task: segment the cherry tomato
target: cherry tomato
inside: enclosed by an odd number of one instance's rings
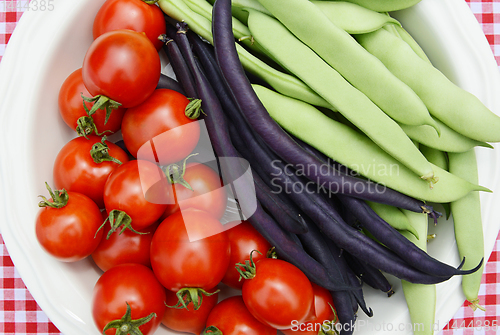
[[[255,276],[250,279],[246,279],[243,284],[242,291],[243,300],[248,309],[257,320],[277,329],[290,329],[293,321],[301,323],[314,320],[314,293],[311,283],[302,271],[292,264],[278,259],[266,258],[255,263]]]
[[[60,89],[58,99],[59,111],[65,123],[72,129],[77,131],[78,123],[78,119],[89,116],[83,106],[82,94],[86,97],[91,97],[82,80],[82,70],[81,67],[70,74],[63,83]],[[92,119],[99,134],[110,134],[116,132],[120,129],[123,116],[126,109],[122,107],[118,107],[112,111],[107,122],[105,124],[106,112],[104,109],[99,109],[92,115]],[[87,124],[89,126],[82,130],[82,133],[89,134],[94,130],[91,124]],[[94,103],[90,102],[84,102],[89,111]]]
[[[93,35],[94,39],[106,32],[119,29],[129,29],[138,32],[144,32],[148,38],[153,44],[157,50],[160,50],[163,44],[158,38],[162,34],[166,34],[166,26],[164,16],[162,11],[156,4],[148,4],[142,0],[107,0],[99,10],[95,17],[93,25]]]
[[[271,247],[268,241],[262,237],[262,236],[248,221],[244,221],[239,224],[226,231],[231,245],[231,252],[230,265],[222,281],[225,284],[236,289],[241,289],[243,284],[244,280],[240,280],[240,275],[235,266],[238,262],[244,264],[245,260],[249,260],[249,256],[252,251],[256,250],[260,252],[260,254],[256,252],[252,254],[252,257],[255,262],[265,258],[267,252]],[[232,225],[235,223],[229,223],[226,225]]]
[[[277,330],[260,322],[250,313],[245,305],[241,296],[237,295],[232,297],[227,298],[218,303],[212,310],[209,315],[206,323],[207,327],[213,326],[217,328],[222,334],[227,335],[277,335]]]
[[[117,161],[103,161],[97,164],[91,155],[91,151],[94,145],[101,143],[101,138],[94,135],[90,135],[87,140],[85,137],[77,137],[68,142],[59,152],[55,160],[53,170],[53,176],[56,188],[77,192],[84,194],[91,198],[100,208],[104,208],[103,192],[106,181],[111,172],[120,165]],[[109,149],[107,154],[122,163],[128,162],[128,156],[122,149],[108,141],[105,142]]]
[[[115,233],[110,235],[109,239],[103,237],[100,243],[91,255],[95,263],[103,272],[117,265],[128,263],[136,263],[151,267],[150,258],[150,247],[153,234],[157,227],[157,223],[145,228],[140,230],[138,234],[128,229],[120,229]],[[108,224],[103,227],[103,235],[107,236],[111,228]]]
[[[175,91],[167,89],[156,89],[152,95],[143,103],[133,108],[128,109],[124,116],[122,123],[122,133],[125,144],[132,155],[141,159],[152,160],[158,159],[160,164],[165,165],[177,162],[183,160],[191,153],[198,143],[200,136],[200,128],[199,123],[194,120],[189,119],[185,114],[185,110],[189,100],[183,95]],[[153,140],[155,153],[154,156],[150,149],[141,152],[138,157],[138,150],[145,144],[150,147],[149,140]]]
[[[162,170],[156,165],[150,162],[146,161],[133,160],[121,165],[112,172],[105,183],[104,192],[104,199],[105,207],[108,213],[114,210],[124,211],[131,219],[131,225],[134,230],[141,230],[153,224],[158,220],[165,210],[166,206],[165,201],[162,197],[167,197],[170,187]]]
[[[65,262],[74,262],[85,258],[93,252],[99,243],[102,237],[102,232],[98,230],[103,222],[101,213],[97,205],[88,197],[80,193],[61,191],[57,190],[53,192],[49,189],[53,196],[46,202],[52,204],[59,204],[64,207],[58,208],[54,208],[47,205],[39,210],[36,219],[35,225],[36,237],[40,244],[49,254],[58,259]]]
[[[151,270],[143,265],[139,264],[121,264],[110,269],[101,276],[96,283],[93,290],[91,305],[92,305],[92,315],[97,328],[102,332],[105,326],[109,323],[115,320],[120,320],[125,314],[127,310],[127,303],[130,307],[132,321],[135,320],[148,317],[154,312],[154,316],[150,320],[139,327],[139,331],[144,335],[151,335],[158,329],[166,309],[165,301],[166,295],[165,290],[158,281]],[[117,330],[112,328],[105,332],[106,335],[114,335]],[[128,332],[128,334],[136,334],[137,332]]]
[[[87,51],[82,65],[82,76],[84,84],[92,96],[101,95],[119,103],[125,108],[133,107],[145,101],[154,91],[159,81],[161,66],[159,54],[149,39],[142,33],[124,29],[107,32],[95,39]]]
[[[223,277],[229,264],[230,250],[229,241],[221,223],[206,212],[196,209],[187,209],[175,213],[161,222],[154,235],[151,246],[151,262],[153,270],[158,279],[166,288],[175,292],[183,288],[198,288],[209,290],[215,287]]]
[[[328,290],[316,284],[312,283],[314,294],[314,301],[316,320],[303,323],[294,323],[292,328],[287,330],[282,330],[283,334],[288,335],[298,334],[299,335],[317,335],[323,325],[331,329],[335,329],[332,324],[325,324],[325,321],[334,321],[336,316],[333,311],[334,307],[333,298]]]
[[[210,312],[217,303],[219,294],[216,293],[211,295],[203,297],[203,302],[199,309],[195,310],[192,301],[187,305],[187,309],[184,308],[180,309],[168,307],[165,313],[162,322],[163,325],[170,329],[178,332],[189,333],[199,335],[205,327],[207,318]],[[167,290],[167,294],[166,303],[168,306],[172,306],[176,304],[178,299],[175,292]]]
[[[162,216],[163,219],[167,217],[182,208],[182,209],[195,208],[206,211],[218,219],[222,218],[226,209],[228,195],[223,185],[220,177],[216,172],[206,165],[198,163],[188,163],[181,178],[193,189],[191,190],[179,183],[173,184],[172,201],[174,204],[167,205],[167,209]]]

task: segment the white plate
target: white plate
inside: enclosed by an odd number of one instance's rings
[[[54,0],[54,11],[31,11],[24,14],[10,41],[0,66],[0,167],[1,207],[0,228],[9,253],[29,290],[40,306],[63,334],[80,335],[99,334],[92,321],[90,310],[90,300],[92,289],[100,273],[89,259],[68,265],[54,260],[39,247],[34,232],[34,220],[37,210],[37,195],[46,193],[44,181],[52,182],[52,164],[60,148],[74,135],[58,116],[57,97],[60,85],[71,72],[81,66],[86,50],[92,41],[91,28],[93,17],[104,0]],[[422,45],[436,65],[461,86],[475,94],[492,110],[500,115],[500,81],[498,69],[484,35],[465,2],[461,0],[424,0],[413,8],[400,12],[397,16]],[[481,184],[497,191],[493,194],[482,194],[486,255],[486,260],[492,250],[500,225],[500,206],[493,206],[499,203],[500,184],[499,177],[500,156],[498,151],[480,148],[478,152]],[[392,278],[397,293],[389,299],[372,290],[366,289],[367,304],[374,309],[374,316],[368,320],[362,313],[359,319],[368,322],[362,327],[358,327],[357,334],[385,333],[410,333],[398,330],[398,325],[405,325],[410,321],[400,287]],[[438,285],[438,300],[436,321],[439,328],[443,327],[465,300],[460,290],[460,277]],[[438,227],[438,239],[430,244],[430,252],[439,259],[451,264],[458,264],[451,223],[445,222]],[[173,334],[162,327],[157,334]]]

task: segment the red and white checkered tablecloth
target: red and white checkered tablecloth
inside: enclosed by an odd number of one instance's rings
[[[0,334],[37,334],[42,335],[61,334],[51,322],[33,299],[16,270],[0,235]],[[483,334],[488,335],[500,333],[500,332],[492,328],[500,329],[500,234],[491,255],[486,265],[479,296],[480,304],[485,307],[486,311],[476,310],[475,312],[464,303],[440,335],[476,335]],[[481,25],[498,63],[500,67],[500,0],[465,0],[478,21]],[[29,0],[0,0],[0,61],[13,31],[23,12],[28,9]],[[498,327],[488,328],[488,325],[494,325],[498,323]]]

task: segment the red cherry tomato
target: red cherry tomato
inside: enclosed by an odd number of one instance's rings
[[[198,163],[187,163],[182,179],[191,186],[192,191],[179,183],[173,184],[173,197],[172,201],[176,204],[169,204],[161,219],[164,219],[180,209],[180,205],[182,209],[195,208],[206,211],[219,220],[223,215],[226,209],[228,195],[224,188],[220,177],[216,172],[206,165]]]
[[[184,308],[180,309],[168,307],[164,315],[162,322],[163,325],[170,329],[178,332],[189,333],[199,335],[205,327],[207,318],[210,312],[217,303],[219,294],[217,293],[203,297],[203,302],[198,310],[195,310],[192,301],[187,305],[187,309]],[[167,290],[166,304],[169,306],[173,306],[177,303],[178,299],[174,292]]]
[[[333,311],[334,307],[333,298],[328,290],[316,284],[312,283],[314,294],[314,301],[316,317],[316,320],[303,323],[294,323],[292,328],[287,330],[282,330],[283,334],[288,335],[292,335],[296,334],[301,335],[317,335],[323,326],[327,327],[327,329],[335,329],[333,324],[325,324],[325,322],[334,321],[336,316]]]
[[[277,329],[290,329],[293,321],[301,323],[314,320],[314,294],[312,286],[309,280],[302,271],[290,263],[278,259],[266,258],[255,263],[255,276],[251,279],[246,279],[243,284],[242,291],[242,295],[246,306],[253,316],[261,322]]]
[[[144,34],[128,30],[113,30],[96,38],[87,51],[83,62],[82,71],[83,82],[92,96],[101,95],[119,103],[125,108],[135,107],[144,101],[154,92],[160,77],[161,65],[159,55],[152,43]]]
[[[173,214],[161,222],[154,235],[151,246],[151,262],[153,270],[158,279],[166,288],[175,292],[183,288],[198,288],[209,290],[215,287],[223,277],[229,264],[230,250],[230,245],[226,234],[223,230],[223,225],[209,214],[203,211],[195,209],[187,209]]]
[[[121,165],[113,171],[106,181],[104,189],[104,201],[107,212],[109,213],[114,210],[124,211],[132,220],[131,225],[134,230],[141,230],[155,223],[164,212],[166,207],[164,198],[168,198],[170,187],[161,169],[156,165],[150,162],[146,161],[133,160]]]
[[[166,89],[156,89],[152,95],[145,101],[141,104],[133,108],[128,109],[124,116],[122,123],[122,133],[125,144],[132,155],[141,159],[152,160],[158,159],[160,164],[165,165],[181,161],[185,159],[193,150],[196,146],[200,137],[200,128],[199,123],[194,120],[189,119],[185,114],[185,109],[189,102],[185,96],[175,91]],[[157,152],[153,155],[150,149],[141,152],[138,157],[138,150],[146,143],[149,148],[151,139],[154,144],[154,150]]]
[[[93,252],[99,243],[102,237],[102,232],[98,230],[103,222],[101,213],[97,205],[88,197],[82,194],[74,192],[67,192],[67,204],[60,208],[53,208],[49,206],[41,208],[38,212],[35,224],[36,237],[40,244],[49,254],[58,259],[65,262],[74,262],[85,258]],[[64,199],[64,192],[57,190],[53,192],[56,198],[62,194]],[[54,204],[53,198],[47,201]]]
[[[101,276],[96,283],[93,292],[91,304],[92,306],[92,314],[95,324],[101,333],[105,326],[112,321],[121,319],[125,314],[127,310],[127,302],[130,307],[132,321],[147,317],[154,313],[154,316],[147,322],[139,327],[139,331],[144,335],[151,335],[158,329],[166,309],[165,300],[166,297],[165,290],[158,281],[151,270],[143,265],[139,264],[121,264],[110,269]],[[110,329],[105,332],[106,335],[114,335],[117,329]],[[137,329],[135,333],[129,331],[129,334],[137,334]]]
[[[163,44],[158,38],[162,34],[166,34],[166,26],[164,16],[162,11],[156,4],[148,4],[142,0],[107,0],[99,10],[95,17],[93,25],[93,35],[94,39],[106,32],[119,29],[129,29],[138,32],[144,32],[148,38],[153,44],[157,50],[160,50]]]
[[[115,233],[110,235],[109,239],[105,238],[111,229],[109,225],[103,226],[103,237],[100,243],[91,255],[95,263],[102,271],[106,271],[115,266],[120,264],[131,263],[136,263],[151,267],[150,258],[150,249],[151,241],[158,224],[154,224],[144,229],[140,230],[138,234],[128,229],[120,230]]]
[[[244,303],[242,297],[238,295],[238,296],[229,297],[218,303],[212,310],[209,315],[206,323],[207,327],[213,326],[220,330],[221,333],[225,335],[277,335],[277,330],[260,322],[249,312]]]
[[[94,145],[101,143],[101,138],[92,134],[87,140],[85,137],[77,137],[67,143],[59,152],[55,160],[53,170],[53,176],[56,188],[77,192],[84,194],[91,198],[100,208],[104,208],[103,192],[106,181],[111,172],[119,166],[119,163],[112,161],[95,162],[91,155],[91,150]],[[122,163],[128,162],[128,156],[123,150],[116,145],[106,140],[105,142],[109,149],[108,154]]]
[[[59,111],[65,123],[74,130],[77,130],[78,125],[77,121],[82,117],[89,116],[83,106],[82,94],[86,97],[91,97],[82,80],[82,68],[76,70],[67,77],[60,89],[58,99]],[[93,121],[99,134],[109,134],[117,132],[121,126],[122,119],[126,109],[122,107],[113,110],[107,122],[105,124],[106,112],[104,109],[99,109],[92,116]],[[93,102],[84,102],[89,111],[92,108]],[[82,131],[88,135],[92,129],[89,124],[89,128]]]
[[[266,258],[266,253],[271,247],[268,241],[261,236],[249,222],[243,220],[243,222],[226,231],[231,245],[231,253],[230,264],[226,273],[222,281],[225,284],[236,289],[241,289],[243,284],[244,280],[240,280],[240,275],[235,266],[238,262],[244,264],[246,260],[249,260],[249,256],[252,251],[256,250],[260,252],[260,254],[256,252],[251,255],[255,263],[261,259]],[[233,225],[233,223],[229,223],[226,225]]]

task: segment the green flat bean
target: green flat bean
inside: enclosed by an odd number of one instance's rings
[[[332,159],[346,166],[372,181],[380,184],[421,200],[440,203],[456,200],[475,190],[488,191],[488,189],[468,182],[436,166],[432,166],[441,179],[431,190],[426,181],[419,178],[411,171],[385,152],[365,135],[347,126],[328,117],[312,106],[301,101],[285,96],[259,85],[253,85],[254,90],[273,119],[288,132],[317,149]]]
[[[428,147],[420,143],[419,148],[420,150],[427,159],[430,162],[438,166],[442,169],[447,171],[449,170],[447,153],[433,148]],[[442,206],[445,212],[445,217],[448,219],[451,213],[450,203],[441,203]]]
[[[412,325],[414,326],[413,331],[413,335],[430,335],[434,334],[434,329],[436,306],[436,285],[415,284],[402,280],[402,287],[403,291],[409,311]],[[412,211],[402,210],[410,222],[422,237],[426,237],[428,232],[428,219],[425,214],[410,212]],[[423,250],[427,250],[427,238],[422,238],[418,240],[412,235],[402,231],[403,235]]]
[[[400,125],[403,130],[411,139],[430,147],[441,151],[450,152],[464,152],[478,146],[493,148],[490,144],[471,139],[455,131],[437,119],[435,120],[441,131],[441,133],[439,137],[434,130],[428,126],[411,126],[400,124]]]
[[[396,121],[410,125],[430,125],[439,130],[424,104],[416,94],[405,84],[395,76],[375,57],[360,46],[352,36],[332,23],[322,12],[319,8],[309,1],[305,0],[257,0],[294,35],[327,63],[341,74],[345,79],[362,92],[382,110]]]
[[[454,222],[455,236],[459,254],[461,259],[465,258],[464,269],[469,269],[475,267],[484,257],[484,240],[479,193],[473,192],[464,197],[455,201],[451,202],[451,209]],[[468,181],[477,183],[478,179],[477,160],[473,149],[463,153],[449,153],[449,167],[450,171]],[[484,262],[483,266],[473,274],[462,276],[462,289],[468,301],[472,303],[473,308],[479,307],[478,293],[484,268]]]
[[[283,66],[293,73],[328,102],[337,110],[369,137],[378,145],[420,177],[432,183],[435,179],[432,167],[396,122],[389,117],[365,95],[350,84],[334,69],[325,62],[312,50],[295,37],[285,26],[275,19],[257,11],[249,10],[249,27],[254,37],[260,44],[267,51]]]
[[[422,0],[363,0],[346,0],[359,5],[366,8],[379,12],[387,12],[399,10],[411,7]]]
[[[373,209],[373,211],[394,228],[400,231],[407,231],[413,235],[414,235],[416,239],[419,239],[418,231],[411,225],[408,219],[405,215],[399,208],[389,205],[366,201],[369,206]]]
[[[432,115],[457,132],[474,140],[485,142],[500,142],[500,117],[491,112],[477,97],[454,84],[442,73],[436,68],[419,57],[408,45],[385,30],[380,29],[374,32],[355,36],[359,43],[372,54],[382,61],[392,73],[412,88],[425,104]]]
[[[400,25],[399,21],[389,16],[366,8],[350,2],[342,1],[310,1],[314,4],[338,27],[350,34],[359,34],[374,31],[386,25]],[[232,7],[251,9],[259,11],[268,15],[273,16],[270,12],[256,0],[232,0]]]
[[[241,63],[247,71],[255,75],[265,81],[277,91],[286,95],[295,97],[316,106],[331,108],[331,105],[313,91],[301,81],[295,77],[277,70],[268,65],[264,62],[250,53],[240,45],[236,44]],[[207,19],[191,10],[182,0],[159,0],[158,4],[164,13],[176,20],[186,22],[189,26],[189,28],[209,42],[213,44],[213,38],[211,30],[211,22]]]
[[[340,1],[310,1],[320,9],[323,14],[327,16],[330,21],[343,30],[350,34],[360,34],[374,31],[386,25],[401,25],[398,21],[389,16],[366,8],[350,2]]]
[[[414,39],[402,26],[398,25],[393,25],[389,26],[397,33],[397,36],[407,43],[418,56],[422,59],[429,63],[431,63],[428,57],[424,51],[420,46]],[[388,29],[386,30],[390,31],[392,30]],[[385,26],[384,29],[386,28]]]

